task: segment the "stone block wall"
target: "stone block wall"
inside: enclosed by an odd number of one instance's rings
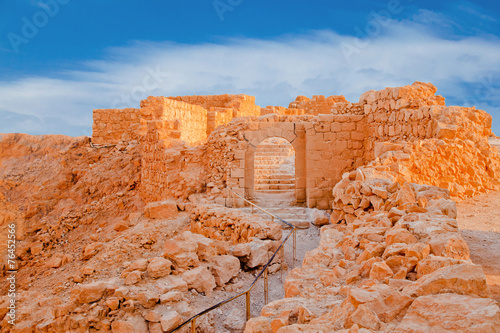
[[[180,122],[176,120],[150,120],[145,124],[146,130],[145,134],[141,139],[141,162],[142,166],[141,175],[141,197],[145,203],[163,200],[166,193],[166,188],[168,181],[169,164],[180,154],[176,153],[170,156],[166,149],[170,147],[172,140],[179,139],[180,135]]]
[[[316,95],[311,99],[304,96],[298,96],[295,101],[289,104],[289,108],[298,109],[304,109],[306,114],[318,115],[319,114],[330,114],[332,111],[332,109],[336,103],[348,103],[348,102],[343,95],[326,97],[321,95]]]
[[[260,216],[249,214],[237,209],[228,209],[215,205],[198,205],[192,212],[190,216],[191,218],[190,224],[191,228],[191,232],[203,235],[207,238],[231,242],[234,244],[247,243],[254,237],[264,240],[268,239],[275,240],[280,240],[282,236],[282,227],[278,224],[262,218]]]
[[[260,116],[260,107],[255,105],[255,98],[256,97],[242,94],[238,95],[232,95],[226,94],[224,95],[189,96],[167,97],[170,99],[201,106],[209,111],[212,108],[232,108],[235,112],[233,117],[254,116]]]
[[[186,141],[192,145],[196,145],[206,139],[207,135],[207,110],[203,107],[163,97],[148,97],[148,99],[141,101],[141,115],[143,120],[168,120],[175,119],[179,120],[181,133],[180,139]]]
[[[211,107],[207,114],[207,136],[214,131],[217,127],[229,123],[233,119],[234,111],[232,108],[221,108]]]
[[[126,109],[97,109],[93,110],[93,127],[92,142],[95,144],[116,144],[121,141],[139,140],[140,114],[140,109],[128,108]]]
[[[366,155],[365,144],[366,135],[365,128],[365,120],[363,116],[357,115],[319,115],[309,123],[305,125],[306,135],[307,201],[308,207],[316,207],[322,209],[329,209],[333,201],[332,190],[336,183],[341,179],[344,172],[350,171],[364,164]]]
[[[280,106],[268,106],[265,108],[261,108],[260,115],[265,115],[275,113],[281,115],[303,115],[307,113],[304,109],[294,108],[287,108]]]

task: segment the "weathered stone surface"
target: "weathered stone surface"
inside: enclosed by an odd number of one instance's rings
[[[395,243],[404,243],[408,244],[417,243],[417,238],[413,235],[407,230],[403,228],[394,228],[385,234],[385,241],[387,245],[391,245]]]
[[[422,296],[442,293],[445,292],[452,292],[465,295],[475,295],[481,297],[489,297],[490,293],[489,289],[487,285],[485,276],[481,266],[469,264],[462,264],[444,267],[422,277],[414,283],[403,289],[403,292],[413,296]]]
[[[189,289],[195,289],[196,291],[205,293],[205,295],[210,296],[213,290],[216,286],[215,278],[210,272],[209,268],[206,266],[199,266],[199,267],[189,270],[183,273],[182,277],[186,282]]]
[[[103,297],[104,293],[106,290],[107,286],[105,283],[101,282],[95,282],[90,284],[82,285],[79,287],[80,291],[78,297],[79,302],[82,303],[89,303],[94,302],[99,300]]]
[[[393,276],[393,272],[389,266],[384,262],[383,261],[381,262],[377,262],[373,264],[371,269],[369,275],[370,278],[376,280],[383,281]]]
[[[237,276],[240,270],[240,263],[239,259],[233,256],[229,255],[224,255],[220,256],[211,257],[210,264],[211,271],[215,279],[217,286],[223,286],[227,283],[233,278]]]
[[[167,332],[171,330],[182,323],[182,317],[175,311],[169,311],[169,312],[163,315],[162,315],[160,320],[161,326],[164,332]]]
[[[164,252],[164,257],[170,260],[178,267],[182,269],[187,269],[190,267],[195,267],[199,265],[199,259],[197,253],[197,244],[194,242],[183,241],[179,240],[169,239],[165,241]]]
[[[462,260],[445,257],[432,255],[429,255],[424,259],[419,262],[416,267],[417,277],[419,279],[425,275],[432,273],[437,270],[447,266],[462,264],[468,263],[466,261]]]
[[[178,210],[177,205],[175,201],[166,200],[166,201],[157,202],[153,202],[146,205],[145,210],[145,216],[149,218],[156,219],[166,219],[176,217],[178,214]]]
[[[456,233],[448,233],[433,235],[428,241],[431,248],[431,253],[437,256],[450,257],[450,258],[468,260],[470,257],[469,252],[469,248],[466,242],[460,235]]]
[[[148,292],[141,292],[137,294],[137,300],[143,307],[148,309],[156,305],[160,299],[158,294],[154,292],[146,291]]]
[[[136,284],[142,280],[142,276],[140,271],[134,270],[126,275],[124,283],[126,285],[132,285]]]
[[[170,260],[159,257],[158,257],[151,259],[151,260],[147,267],[147,271],[149,276],[153,278],[159,278],[170,274],[171,272],[172,263]]]
[[[380,321],[376,313],[364,305],[360,304],[354,313],[352,313],[348,319],[348,323],[347,326],[353,326],[351,325],[356,324],[360,327],[369,329],[374,330],[378,330],[380,327]]]
[[[162,293],[166,293],[170,291],[176,290],[181,292],[185,292],[188,291],[188,286],[185,280],[180,276],[175,276],[171,275],[162,279],[162,283],[158,285],[158,290]]]
[[[161,304],[169,302],[176,302],[180,301],[184,299],[183,293],[179,291],[175,290],[171,291],[170,291],[160,296],[160,302]]]
[[[394,332],[408,333],[441,332],[497,332],[500,327],[500,309],[494,300],[486,299],[450,293],[418,297],[409,308],[403,319]]]

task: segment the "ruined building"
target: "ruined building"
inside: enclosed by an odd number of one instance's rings
[[[340,96],[297,97],[287,108],[278,106],[259,107],[250,95],[150,97],[141,102],[140,108],[94,110],[93,137],[0,135],[0,276],[0,332],[83,332],[144,333],[169,332],[187,321],[179,331],[216,332],[276,333],[317,332],[367,333],[374,332],[500,332],[500,282],[471,259],[471,250],[458,228],[456,201],[500,190],[500,159],[489,113],[470,107],[448,106],[431,83],[416,82],[409,86],[365,92],[355,104]],[[7,228],[15,224],[17,241],[15,253],[17,299],[14,325],[10,324],[6,258]],[[260,271],[270,283],[269,294],[262,292],[263,281],[254,288],[245,314],[246,296],[188,322],[190,318],[220,301],[245,291]],[[297,244],[291,255],[291,240],[279,246],[294,231]],[[499,243],[492,242],[491,256],[500,253]],[[264,207],[264,215],[247,200]],[[270,211],[288,223],[267,215]]]

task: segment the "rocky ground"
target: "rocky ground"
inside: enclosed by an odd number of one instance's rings
[[[470,247],[470,255],[473,262],[482,266],[489,286],[496,301],[500,302],[500,192],[492,192],[480,195],[470,199],[457,203],[458,213],[457,221],[463,237]]]

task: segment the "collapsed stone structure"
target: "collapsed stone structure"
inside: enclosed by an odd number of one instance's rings
[[[244,202],[231,196],[229,189],[251,200],[257,196],[255,163],[259,145],[270,137],[285,140],[294,148],[293,188],[296,202],[327,211],[331,222],[322,227],[319,248],[308,252],[301,266],[289,272],[285,282],[285,298],[266,305],[259,316],[248,322],[244,332],[426,332],[432,330],[495,332],[500,326],[500,309],[491,296],[481,269],[470,261],[468,247],[457,229],[455,204],[452,200],[500,189],[500,159],[497,149],[490,145],[492,116],[481,110],[446,105],[433,84],[416,82],[410,86],[365,92],[355,104],[340,96],[299,97],[287,107],[256,107],[254,97],[243,95],[148,97],[138,109],[94,110],[93,136],[89,147],[88,138],[36,137],[12,134],[2,136],[0,147],[3,169],[0,180],[0,228],[13,221],[17,224],[20,243],[16,251],[19,268],[20,303],[18,323],[14,328],[7,324],[8,297],[0,298],[1,332],[98,332],[166,332],[196,313],[194,307],[203,297],[224,291],[242,291],[238,279],[244,271],[261,267],[280,242],[283,230],[272,222],[233,207],[244,207]],[[213,332],[213,321],[207,316],[198,322],[200,331]],[[284,268],[280,255],[272,271]],[[65,281],[63,286],[54,277],[55,271]],[[43,287],[52,290],[50,297],[42,294]],[[450,312],[451,304],[464,304]],[[43,176],[46,168],[53,170],[53,174]],[[27,299],[38,299],[28,306]]]

